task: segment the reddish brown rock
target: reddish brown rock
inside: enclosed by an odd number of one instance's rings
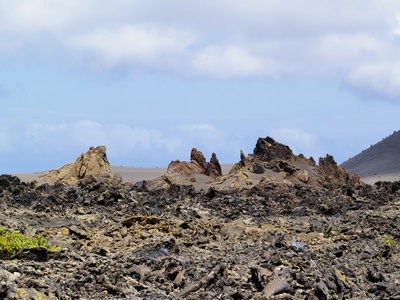
[[[261,161],[266,162],[270,162],[276,160],[288,160],[294,156],[292,150],[287,146],[277,142],[271,137],[267,137],[265,138],[259,138],[253,153],[254,153],[255,158]]]
[[[189,162],[181,161],[177,160],[170,163],[167,170],[167,174],[179,174],[187,176],[191,176],[193,172],[194,173],[203,174],[214,178],[218,177],[222,175],[222,170],[216,155],[217,154],[213,153],[210,162],[207,163],[203,153],[194,148],[191,151],[191,161]]]
[[[186,162],[182,162],[178,159],[179,160],[172,161],[169,165],[167,169],[167,173],[175,173],[182,174],[188,176],[192,175],[191,174],[191,168],[190,163]]]
[[[326,183],[337,184],[342,185],[347,184],[347,183],[349,179],[349,172],[345,169],[342,167],[338,166],[332,155],[327,154],[325,158],[320,158],[319,161],[319,166],[316,167],[317,172],[323,179]]]
[[[207,169],[207,165],[206,160],[202,152],[199,151],[195,148],[194,147],[191,151],[191,163],[198,166],[200,172],[197,173],[205,173]]]
[[[216,178],[220,176],[222,176],[222,170],[218,159],[215,153],[212,153],[212,156],[209,163],[207,163],[207,167],[206,174],[207,175],[211,177]]]
[[[349,185],[354,185],[359,184],[363,185],[364,184],[360,179],[360,177],[358,173],[354,173],[350,178],[348,182]]]

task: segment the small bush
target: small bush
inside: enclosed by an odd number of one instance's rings
[[[388,239],[382,239],[382,242],[388,243],[390,245],[394,247],[400,247],[400,243],[399,242],[394,240],[390,238]]]
[[[36,237],[26,237],[20,233],[16,232],[11,232],[6,230],[0,226],[0,252],[4,253],[9,258],[15,255],[23,250],[23,249],[35,247],[44,247],[52,251],[60,251],[60,247],[52,247],[47,244],[47,241],[41,234]]]

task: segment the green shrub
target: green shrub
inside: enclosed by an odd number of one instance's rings
[[[41,234],[36,237],[26,237],[20,233],[16,232],[17,231],[11,232],[6,230],[0,226],[0,252],[4,253],[9,258],[22,251],[23,249],[35,247],[44,247],[52,251],[60,251],[60,247],[52,247],[47,244],[47,241]]]
[[[390,245],[394,247],[400,247],[400,243],[399,242],[394,240],[390,238],[388,239],[382,239],[382,242],[388,243]]]

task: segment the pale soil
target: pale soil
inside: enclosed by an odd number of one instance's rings
[[[362,181],[368,184],[373,184],[379,181],[389,181],[391,182],[400,180],[400,173],[385,173],[387,174],[382,174],[373,176],[369,176],[360,178],[361,180]]]
[[[145,180],[150,180],[158,177],[166,173],[167,168],[150,168],[134,167],[112,166],[112,171],[113,169],[114,174],[120,174],[124,182],[130,182],[134,183]],[[25,173],[11,174],[18,177],[19,177],[21,181],[28,182],[33,180],[37,180],[39,176],[46,172],[38,172],[36,173]],[[223,174],[228,174],[234,164],[222,164],[221,166]]]
[[[144,180],[150,180],[158,177],[166,173],[167,168],[148,168],[134,167],[112,166],[114,174],[120,174],[122,178],[125,182],[130,182],[135,183]],[[368,184],[373,184],[379,181],[391,181],[391,182],[400,180],[400,172],[396,173],[386,173],[373,176],[362,177],[361,180]],[[35,173],[24,173],[12,174],[15,176],[19,177],[21,181],[28,182],[36,179],[45,172],[37,172]],[[222,164],[221,166],[223,174],[228,174],[234,164]],[[195,178],[198,180],[201,178]]]

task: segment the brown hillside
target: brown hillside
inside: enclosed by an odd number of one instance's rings
[[[400,172],[400,131],[395,131],[393,134],[367,149],[343,163],[341,166],[347,169],[350,174],[357,173],[362,177],[385,173]]]

